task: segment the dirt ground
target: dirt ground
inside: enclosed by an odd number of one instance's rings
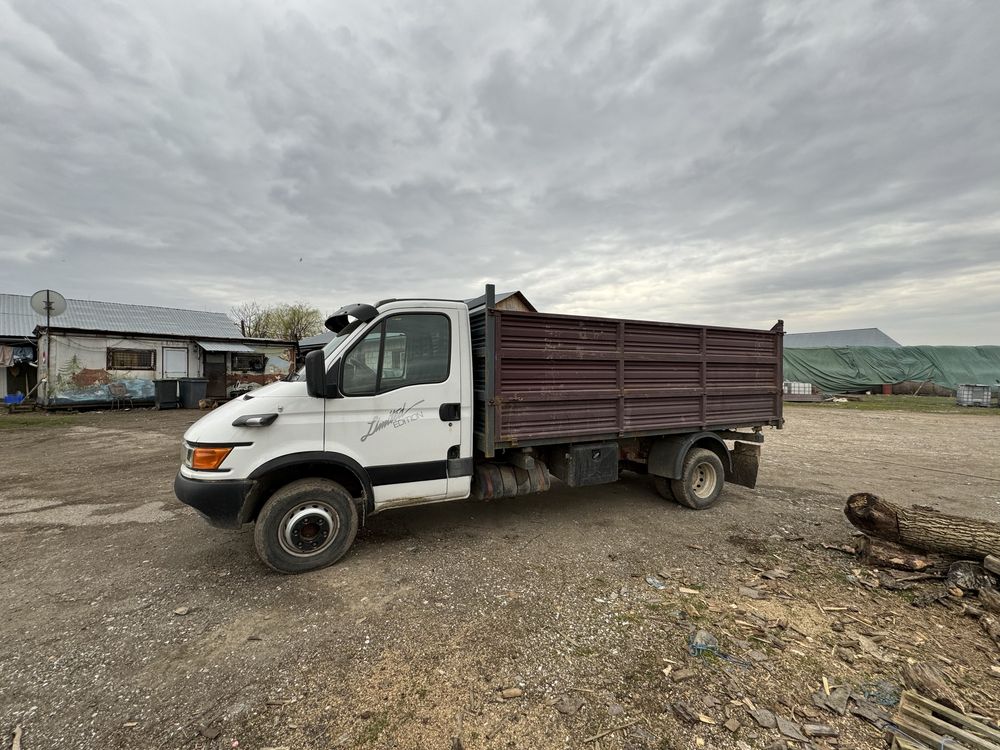
[[[617,484],[492,503],[457,503],[395,511],[370,519],[347,558],[333,568],[293,578],[271,573],[254,556],[250,533],[214,530],[171,495],[182,433],[198,413],[142,411],[81,415],[38,427],[0,430],[0,568],[5,616],[0,621],[0,720],[6,749],[17,726],[23,750],[86,748],[591,748],[765,748],[780,737],[778,729],[759,727],[749,709],[766,708],[794,722],[828,723],[840,731],[840,748],[885,748],[882,732],[858,718],[815,708],[811,696],[826,680],[888,704],[906,658],[945,665],[975,712],[1000,715],[1000,682],[987,676],[1000,654],[957,605],[912,606],[922,588],[894,592],[860,585],[857,558],[822,546],[854,543],[842,510],[847,494],[867,489],[894,501],[1000,520],[1000,414],[851,411],[796,404],[786,409],[787,429],[767,434],[758,489],[729,488],[715,508],[697,513],[660,499],[644,477],[629,475]],[[717,637],[719,654],[692,655],[687,646],[698,628]],[[834,747],[837,740],[815,739],[814,747]],[[752,600],[740,586],[759,589]]]

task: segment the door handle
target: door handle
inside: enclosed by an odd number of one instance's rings
[[[443,403],[439,409],[439,414],[441,421],[449,422],[460,421],[461,417],[461,403]]]

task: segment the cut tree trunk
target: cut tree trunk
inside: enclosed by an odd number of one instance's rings
[[[1000,524],[978,519],[955,516],[924,509],[897,506],[871,493],[855,493],[848,498],[845,514],[850,522],[869,536],[876,537],[914,548],[981,560],[988,555],[1000,556]]]
[[[891,568],[916,572],[931,572],[946,573],[951,562],[951,558],[941,555],[913,550],[891,542],[866,536],[862,538],[857,547],[857,553],[867,565],[876,568]]]

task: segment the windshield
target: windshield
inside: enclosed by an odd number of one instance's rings
[[[323,347],[324,359],[332,353],[362,324],[362,320],[355,320],[342,329],[334,338]],[[303,365],[299,370],[288,377],[287,381],[297,381],[305,379],[305,368]]]

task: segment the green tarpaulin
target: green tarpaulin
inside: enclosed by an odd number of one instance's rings
[[[987,384],[996,387],[1000,374],[1000,346],[965,347],[953,346],[917,346],[894,348],[872,347],[849,347],[786,349],[784,353],[784,380],[811,383],[826,392],[845,392],[875,389],[884,384],[893,384],[905,381],[930,382],[954,390],[960,384]]]

